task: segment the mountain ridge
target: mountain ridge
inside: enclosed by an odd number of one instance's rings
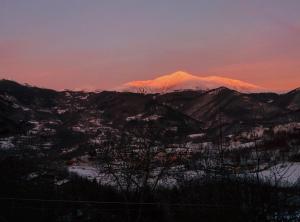
[[[5,127],[4,131],[9,132],[19,131],[22,128],[30,128],[30,122],[41,121],[55,119],[64,125],[72,128],[72,123],[81,122],[84,126],[86,123],[86,119],[93,118],[96,116],[101,117],[101,125],[115,128],[119,128],[133,122],[132,120],[155,121],[157,118],[164,126],[195,129],[198,125],[206,129],[211,127],[212,130],[218,126],[218,116],[222,115],[222,118],[225,124],[232,128],[240,128],[243,124],[247,127],[254,125],[258,122],[263,125],[271,125],[290,122],[291,120],[300,121],[300,91],[293,90],[286,94],[266,93],[245,93],[224,87],[220,87],[209,90],[197,90],[175,91],[162,94],[158,93],[149,94],[141,93],[111,91],[93,92],[57,91],[24,85],[14,82],[4,80],[0,81],[0,124]]]
[[[235,79],[228,78],[219,76],[208,76],[204,77],[193,75],[183,71],[178,71],[173,73],[157,77],[157,78],[150,80],[133,81],[124,84],[117,89],[120,91],[141,92],[146,93],[164,93],[173,91],[184,90],[208,90],[220,87],[226,87],[235,90],[245,92],[261,92],[266,90],[264,88],[250,83]]]

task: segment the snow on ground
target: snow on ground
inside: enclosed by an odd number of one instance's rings
[[[275,185],[283,186],[287,186],[298,185],[300,182],[300,163],[282,163],[269,168],[259,172],[259,176],[262,180],[267,181]],[[113,175],[99,171],[99,169],[94,166],[88,165],[75,165],[68,168],[69,172],[88,179],[91,180],[97,180],[100,184],[105,185],[109,185],[116,186],[116,183],[114,179]],[[164,187],[173,187],[178,185],[182,179],[187,180],[192,180],[200,177],[204,175],[204,172],[202,171],[197,172],[192,170],[187,170],[181,169],[179,165],[177,168],[171,168],[167,176],[159,179],[158,185]],[[242,176],[250,177],[257,175],[254,173],[250,173]],[[155,181],[155,174],[160,171],[158,167],[153,173],[154,177],[153,182]],[[151,184],[151,180],[149,180],[150,185]]]
[[[295,128],[299,128],[300,127],[300,123],[298,122],[294,122],[290,123],[281,125],[275,126],[273,130],[275,132],[273,133],[284,132],[293,132]]]
[[[82,96],[77,97],[81,100],[87,100],[89,96],[90,95],[85,95],[83,96]]]
[[[248,142],[244,143],[236,142],[232,142],[228,148],[230,150],[236,149],[240,148],[238,149],[250,148],[255,147],[256,142],[255,144],[255,142]],[[256,143],[258,144],[258,142]]]
[[[12,107],[16,109],[22,109],[24,111],[29,111],[30,109],[30,108],[23,106],[19,104],[17,99],[15,97],[5,94],[4,95],[0,95],[1,98],[11,103],[12,103]]]
[[[127,117],[126,120],[128,122],[136,120],[140,120],[148,122],[151,121],[156,121],[160,119],[161,118],[163,117],[159,115],[151,115],[142,119],[142,118],[144,114],[138,114],[134,116]]]
[[[101,145],[103,141],[102,137],[95,137],[97,138],[90,139],[89,142],[94,145]]]
[[[300,180],[300,163],[281,163],[283,164],[278,164],[274,166],[270,167],[270,168],[260,172],[259,174],[261,178],[271,182],[272,183],[279,185],[287,186],[291,185],[295,185],[299,184]]]
[[[33,172],[28,175],[27,176],[27,180],[31,180],[39,177],[39,174],[37,172]]]
[[[106,185],[117,186],[116,180],[115,180],[113,175],[109,174],[110,173],[101,172],[101,170],[94,166],[88,165],[73,165],[68,168],[68,171],[77,175],[81,177],[86,178],[90,180],[95,180],[101,184]],[[173,187],[177,186],[182,179],[187,180],[192,180],[201,177],[203,174],[202,170],[198,172],[194,171],[190,171],[184,170],[184,166],[178,165],[177,167],[173,167],[169,170],[168,175],[161,178],[157,181],[157,186],[168,187]],[[153,178],[149,179],[149,184],[154,184],[158,178],[157,176],[160,174],[161,170],[162,169],[158,168],[153,171],[152,176]],[[115,176],[119,177],[119,182],[123,183],[121,178],[125,175],[118,175],[117,169]]]
[[[127,122],[135,120],[139,120],[142,116],[144,114],[138,114],[138,115],[127,117],[126,120]]]
[[[63,92],[65,93],[65,96],[71,98],[72,96],[70,92],[68,91]]]
[[[203,133],[199,133],[197,134],[191,134],[187,136],[188,138],[192,139],[201,138],[205,136],[205,134]]]
[[[68,168],[68,169],[70,173],[74,173],[82,177],[89,178],[93,178],[91,179],[97,178],[98,174],[98,172],[96,168],[91,166],[83,166],[79,165],[75,165]]]
[[[64,184],[69,182],[69,180],[67,179],[62,179],[64,180],[59,180],[55,182],[55,185],[60,186]]]
[[[29,111],[30,109],[24,106],[14,103],[12,106],[13,108],[18,109],[22,109],[24,111]]]
[[[5,93],[4,95],[0,95],[0,97],[7,101],[15,103],[16,101],[17,103],[17,99],[16,98]]]
[[[40,132],[42,130],[43,126],[43,124],[37,121],[29,121],[27,122],[33,125],[34,125],[32,129],[33,130],[29,130],[29,134],[38,134],[38,132]]]
[[[67,154],[77,150],[78,147],[75,147],[71,148],[64,148],[60,149],[62,150],[61,154]]]
[[[57,109],[56,112],[60,115],[65,113],[69,110],[65,109]]]
[[[95,119],[90,119],[89,122],[90,123],[96,126],[101,126],[101,120],[97,118],[93,118]]]
[[[158,115],[151,115],[147,117],[143,119],[143,120],[147,122],[151,121],[155,121],[160,119],[162,117]]]
[[[269,129],[267,128],[265,128],[261,126],[257,127],[256,127],[251,130],[246,132],[242,132],[241,135],[242,137],[247,139],[260,138],[264,135],[265,131]]]
[[[73,126],[72,129],[75,133],[76,132],[85,133],[86,131],[83,127],[85,126],[79,125],[77,126]]]
[[[48,109],[44,109],[46,108],[42,109],[38,109],[37,111],[45,113],[52,113],[52,110]]]
[[[86,165],[75,165],[69,167],[68,170],[71,173],[73,173],[81,177],[86,178],[89,180],[95,180],[101,184],[104,185],[115,185],[115,182],[112,175],[104,174],[105,173],[100,173],[98,169],[94,166]]]
[[[16,146],[12,143],[13,137],[8,137],[6,138],[0,138],[0,149],[3,150],[7,150],[15,147]]]

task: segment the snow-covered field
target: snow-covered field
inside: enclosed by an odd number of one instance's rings
[[[190,170],[183,170],[181,165],[177,167],[173,167],[169,169],[167,175],[160,178],[157,177],[162,170],[158,168],[153,171],[152,176],[153,177],[148,180],[148,184],[153,185],[158,178],[157,184],[158,186],[167,187],[173,187],[178,185],[181,180],[188,181],[201,177],[203,174],[203,172],[199,171],[198,172]],[[122,182],[122,178],[125,176],[117,172],[113,175],[108,172],[103,172],[95,166],[87,165],[74,165],[69,167],[68,166],[68,171],[77,175],[81,177],[86,178],[92,181],[95,180],[103,185],[108,185],[117,186],[117,183],[115,177],[118,177],[118,182]]]
[[[95,180],[98,182],[103,185],[115,185],[115,182],[112,176],[107,174],[101,173],[99,171],[96,167],[87,165],[76,165],[68,167],[68,171],[71,173],[77,174],[77,175],[88,179],[92,181]]]
[[[297,185],[300,183],[300,163],[281,163],[283,164],[278,164],[274,166],[260,172],[259,175],[261,178],[269,181],[274,184],[282,186],[286,186]]]
[[[275,185],[282,186],[287,186],[298,185],[300,182],[300,163],[282,163],[269,168],[259,172],[258,175],[262,181],[267,181]],[[117,185],[113,175],[106,173],[100,172],[98,168],[94,166],[88,165],[75,165],[69,167],[68,170],[71,173],[77,174],[79,176],[86,178],[90,180],[96,180],[103,185]],[[158,180],[158,186],[173,187],[177,185],[182,178],[186,181],[195,179],[201,177],[204,173],[191,170],[183,170],[179,167],[178,169],[172,168],[168,174],[168,175]],[[248,176],[255,176],[255,173],[249,173]],[[151,183],[151,180],[148,181]],[[155,175],[155,171],[153,174]],[[156,170],[159,171],[159,169]]]
[[[12,143],[13,137],[8,137],[4,138],[1,138],[0,141],[0,149],[5,150],[7,150],[15,147],[16,146]]]

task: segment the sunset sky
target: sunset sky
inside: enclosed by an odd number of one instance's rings
[[[44,87],[59,89],[109,89],[129,81],[149,79],[181,70],[200,76],[217,75],[242,80],[274,90],[284,90],[300,87],[300,0],[294,0],[25,0],[0,0],[0,79],[5,78]]]

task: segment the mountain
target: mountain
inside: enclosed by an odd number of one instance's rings
[[[12,81],[0,80],[0,122],[2,126],[0,131],[8,133],[25,130],[31,127],[30,122],[48,122],[54,123],[69,129],[75,127],[88,128],[87,120],[91,119],[92,122],[101,122],[101,126],[108,126],[115,129],[121,129],[130,123],[149,120],[163,123],[164,127],[184,127],[190,132],[201,129],[217,127],[218,117],[222,116],[224,124],[235,128],[242,123],[251,127],[256,121],[267,123],[272,125],[292,121],[298,121],[300,108],[300,90],[296,89],[286,94],[266,93],[244,93],[230,88],[222,87],[209,90],[195,90],[195,88],[188,90],[166,92],[162,94],[157,93],[151,94],[109,91],[97,92],[78,92],[66,91],[62,92],[19,84]],[[178,72],[170,75],[158,78],[159,82],[165,82],[172,79],[177,84],[199,78],[186,73]],[[97,124],[89,128],[95,127],[96,132]]]
[[[178,107],[179,110],[192,117],[198,120],[207,122],[215,120],[220,113],[225,117],[223,121],[227,121],[226,120],[230,122],[236,120],[238,115],[238,120],[251,120],[254,114],[261,114],[258,118],[263,118],[262,113],[263,112],[259,110],[264,110],[264,114],[270,117],[273,115],[278,113],[281,109],[265,102],[259,101],[248,94],[244,94],[237,91],[233,90],[223,87],[211,90],[202,93],[189,101],[182,101],[183,105]],[[163,100],[164,96],[163,94],[160,98]]]
[[[177,71],[177,72],[159,77],[152,80],[138,81],[129,82],[118,88],[121,91],[135,92],[150,93],[164,93],[179,90],[205,90],[212,89],[220,87],[226,87],[235,90],[243,92],[254,92],[263,91],[263,88],[249,83],[238,80],[223,77],[215,76],[202,77],[193,75],[182,71]]]
[[[217,145],[221,135],[225,146],[229,149],[251,147],[253,143],[253,135],[262,138],[272,138],[275,132],[300,132],[300,90],[294,90],[286,94],[266,93],[245,93],[224,87],[220,87],[209,90],[185,90],[150,94],[127,92],[106,91],[100,92],[83,92],[65,91],[61,92],[29,86],[6,80],[0,80],[0,154],[33,160],[38,160],[42,163],[41,167],[47,166],[56,167],[74,163],[92,163],[94,156],[103,146],[109,146],[110,141],[115,138],[122,138],[122,135],[132,135],[135,141],[137,136],[155,137],[159,134],[159,140],[163,140],[170,148],[180,151],[180,145],[185,144],[196,153],[200,152],[202,148],[211,148]],[[275,149],[273,144],[269,144],[270,149]],[[293,139],[288,139],[288,143],[294,143]]]
[[[194,90],[172,91],[161,94],[157,93],[151,94],[109,91],[97,92],[77,92],[67,91],[59,92],[52,90],[39,88],[26,85],[22,85],[12,81],[0,80],[0,137],[28,131],[34,136],[51,132],[48,139],[54,141],[60,145],[64,144],[67,138],[76,143],[85,144],[100,132],[128,129],[135,124],[155,124],[166,129],[178,129],[182,137],[192,133],[202,133],[206,130],[213,138],[219,126],[219,118],[222,117],[222,124],[226,127],[225,134],[247,130],[256,125],[272,126],[300,121],[300,90],[297,89],[285,94],[267,93],[245,93],[224,87],[207,90]],[[159,78],[164,80],[168,79],[177,80],[176,83],[199,78],[180,72],[171,75]]]
[[[290,110],[295,110],[293,111],[300,110],[300,88],[298,88],[296,89],[291,91],[286,94],[282,95],[282,97],[277,101],[276,101],[278,106],[285,107],[289,109]]]
[[[35,105],[41,107],[49,107],[54,105],[56,100],[56,98],[59,93],[53,90],[40,88],[28,85],[22,85],[10,80],[0,80],[0,94],[5,95],[13,96],[25,105]]]

